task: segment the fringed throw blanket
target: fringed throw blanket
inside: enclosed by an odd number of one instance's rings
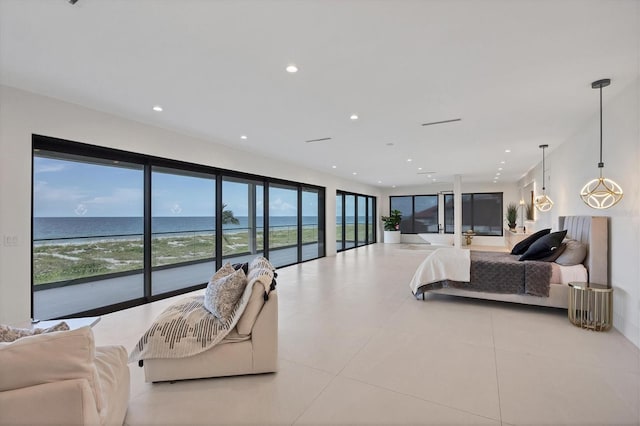
[[[413,294],[418,294],[431,290],[439,289],[445,287],[457,288],[474,291],[509,294],[525,294],[548,297],[551,277],[551,266],[549,262],[529,261],[518,261],[519,257],[507,253],[493,252],[471,251],[470,256],[470,277],[469,281],[463,280],[447,279],[441,281],[421,284]]]
[[[180,358],[192,356],[205,351],[222,342],[235,326],[245,310],[251,296],[254,282],[260,281],[268,290],[273,281],[274,275],[273,270],[266,268],[254,268],[250,280],[227,321],[223,321],[204,308],[204,296],[198,296],[188,297],[177,302],[166,309],[143,335],[129,356],[129,363],[146,359],[161,358]]]

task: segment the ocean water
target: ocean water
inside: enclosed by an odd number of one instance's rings
[[[143,234],[143,217],[34,217],[33,222],[33,240],[39,240],[96,237],[109,237],[137,235]],[[211,231],[215,229],[215,217],[177,217],[153,217],[152,222],[152,233],[171,233]],[[270,228],[297,226],[297,216],[276,216],[269,218]],[[238,225],[230,224],[223,225],[223,229],[242,229],[248,227],[248,217],[236,216],[240,223]],[[317,216],[303,216],[302,221],[303,225],[316,225],[318,221]],[[263,217],[257,217],[256,224],[258,228],[263,227]],[[347,217],[347,223],[354,223],[354,217]],[[359,220],[364,221],[363,217]]]

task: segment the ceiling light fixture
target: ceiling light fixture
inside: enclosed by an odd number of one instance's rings
[[[245,135],[241,135],[240,138],[244,140],[248,139],[247,138],[247,136]]]
[[[355,176],[356,174],[357,176],[357,172],[356,172],[351,173]]]
[[[413,159],[409,158],[408,157],[407,162],[412,162],[412,160]]]
[[[336,165],[332,165],[332,168],[335,169],[338,167]]]
[[[418,170],[422,170],[422,167],[418,167]]]
[[[286,71],[289,73],[296,73],[298,71],[298,67],[294,64],[291,64],[286,67]]]
[[[359,117],[357,116],[359,115],[353,114],[350,117],[350,119],[356,121],[354,120],[358,120]]]
[[[163,108],[159,105],[154,105],[152,109],[157,112],[162,112],[163,110]]]
[[[506,162],[504,160],[499,163],[501,164],[505,164]]]
[[[505,149],[505,153],[509,153],[512,151],[509,149]]]
[[[602,172],[604,165],[602,158],[603,147],[602,140],[602,88],[610,85],[611,79],[602,79],[592,83],[592,88],[600,90],[600,161],[597,165],[601,172],[599,177],[588,182],[582,189],[580,195],[583,201],[590,207],[597,209],[606,209],[611,207],[618,203],[623,197],[623,190],[615,181],[603,177]]]
[[[544,145],[539,145],[539,148],[542,148],[543,155],[543,159],[542,163],[543,167],[543,179],[542,188],[543,194],[535,198],[534,203],[535,206],[539,211],[544,212],[550,211],[554,203],[545,193],[546,188],[545,187],[545,176],[546,172],[545,163],[545,154],[544,156],[545,149],[549,146],[546,144],[542,144]]]
[[[499,167],[498,170],[501,171],[504,169],[501,167]]]

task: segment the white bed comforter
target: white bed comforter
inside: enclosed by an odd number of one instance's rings
[[[470,281],[470,250],[466,249],[450,248],[441,248],[430,253],[418,267],[410,283],[410,287],[414,295],[416,294],[418,289],[421,285],[433,283],[445,280],[468,282]]]

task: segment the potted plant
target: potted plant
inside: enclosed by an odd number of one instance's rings
[[[400,238],[401,234],[400,229],[400,224],[402,217],[401,213],[398,209],[391,210],[391,211],[389,216],[382,216],[382,220],[384,224],[384,243],[400,243]]]
[[[515,230],[517,218],[518,206],[516,203],[509,203],[507,206],[506,221],[507,219],[508,226],[510,230]]]

